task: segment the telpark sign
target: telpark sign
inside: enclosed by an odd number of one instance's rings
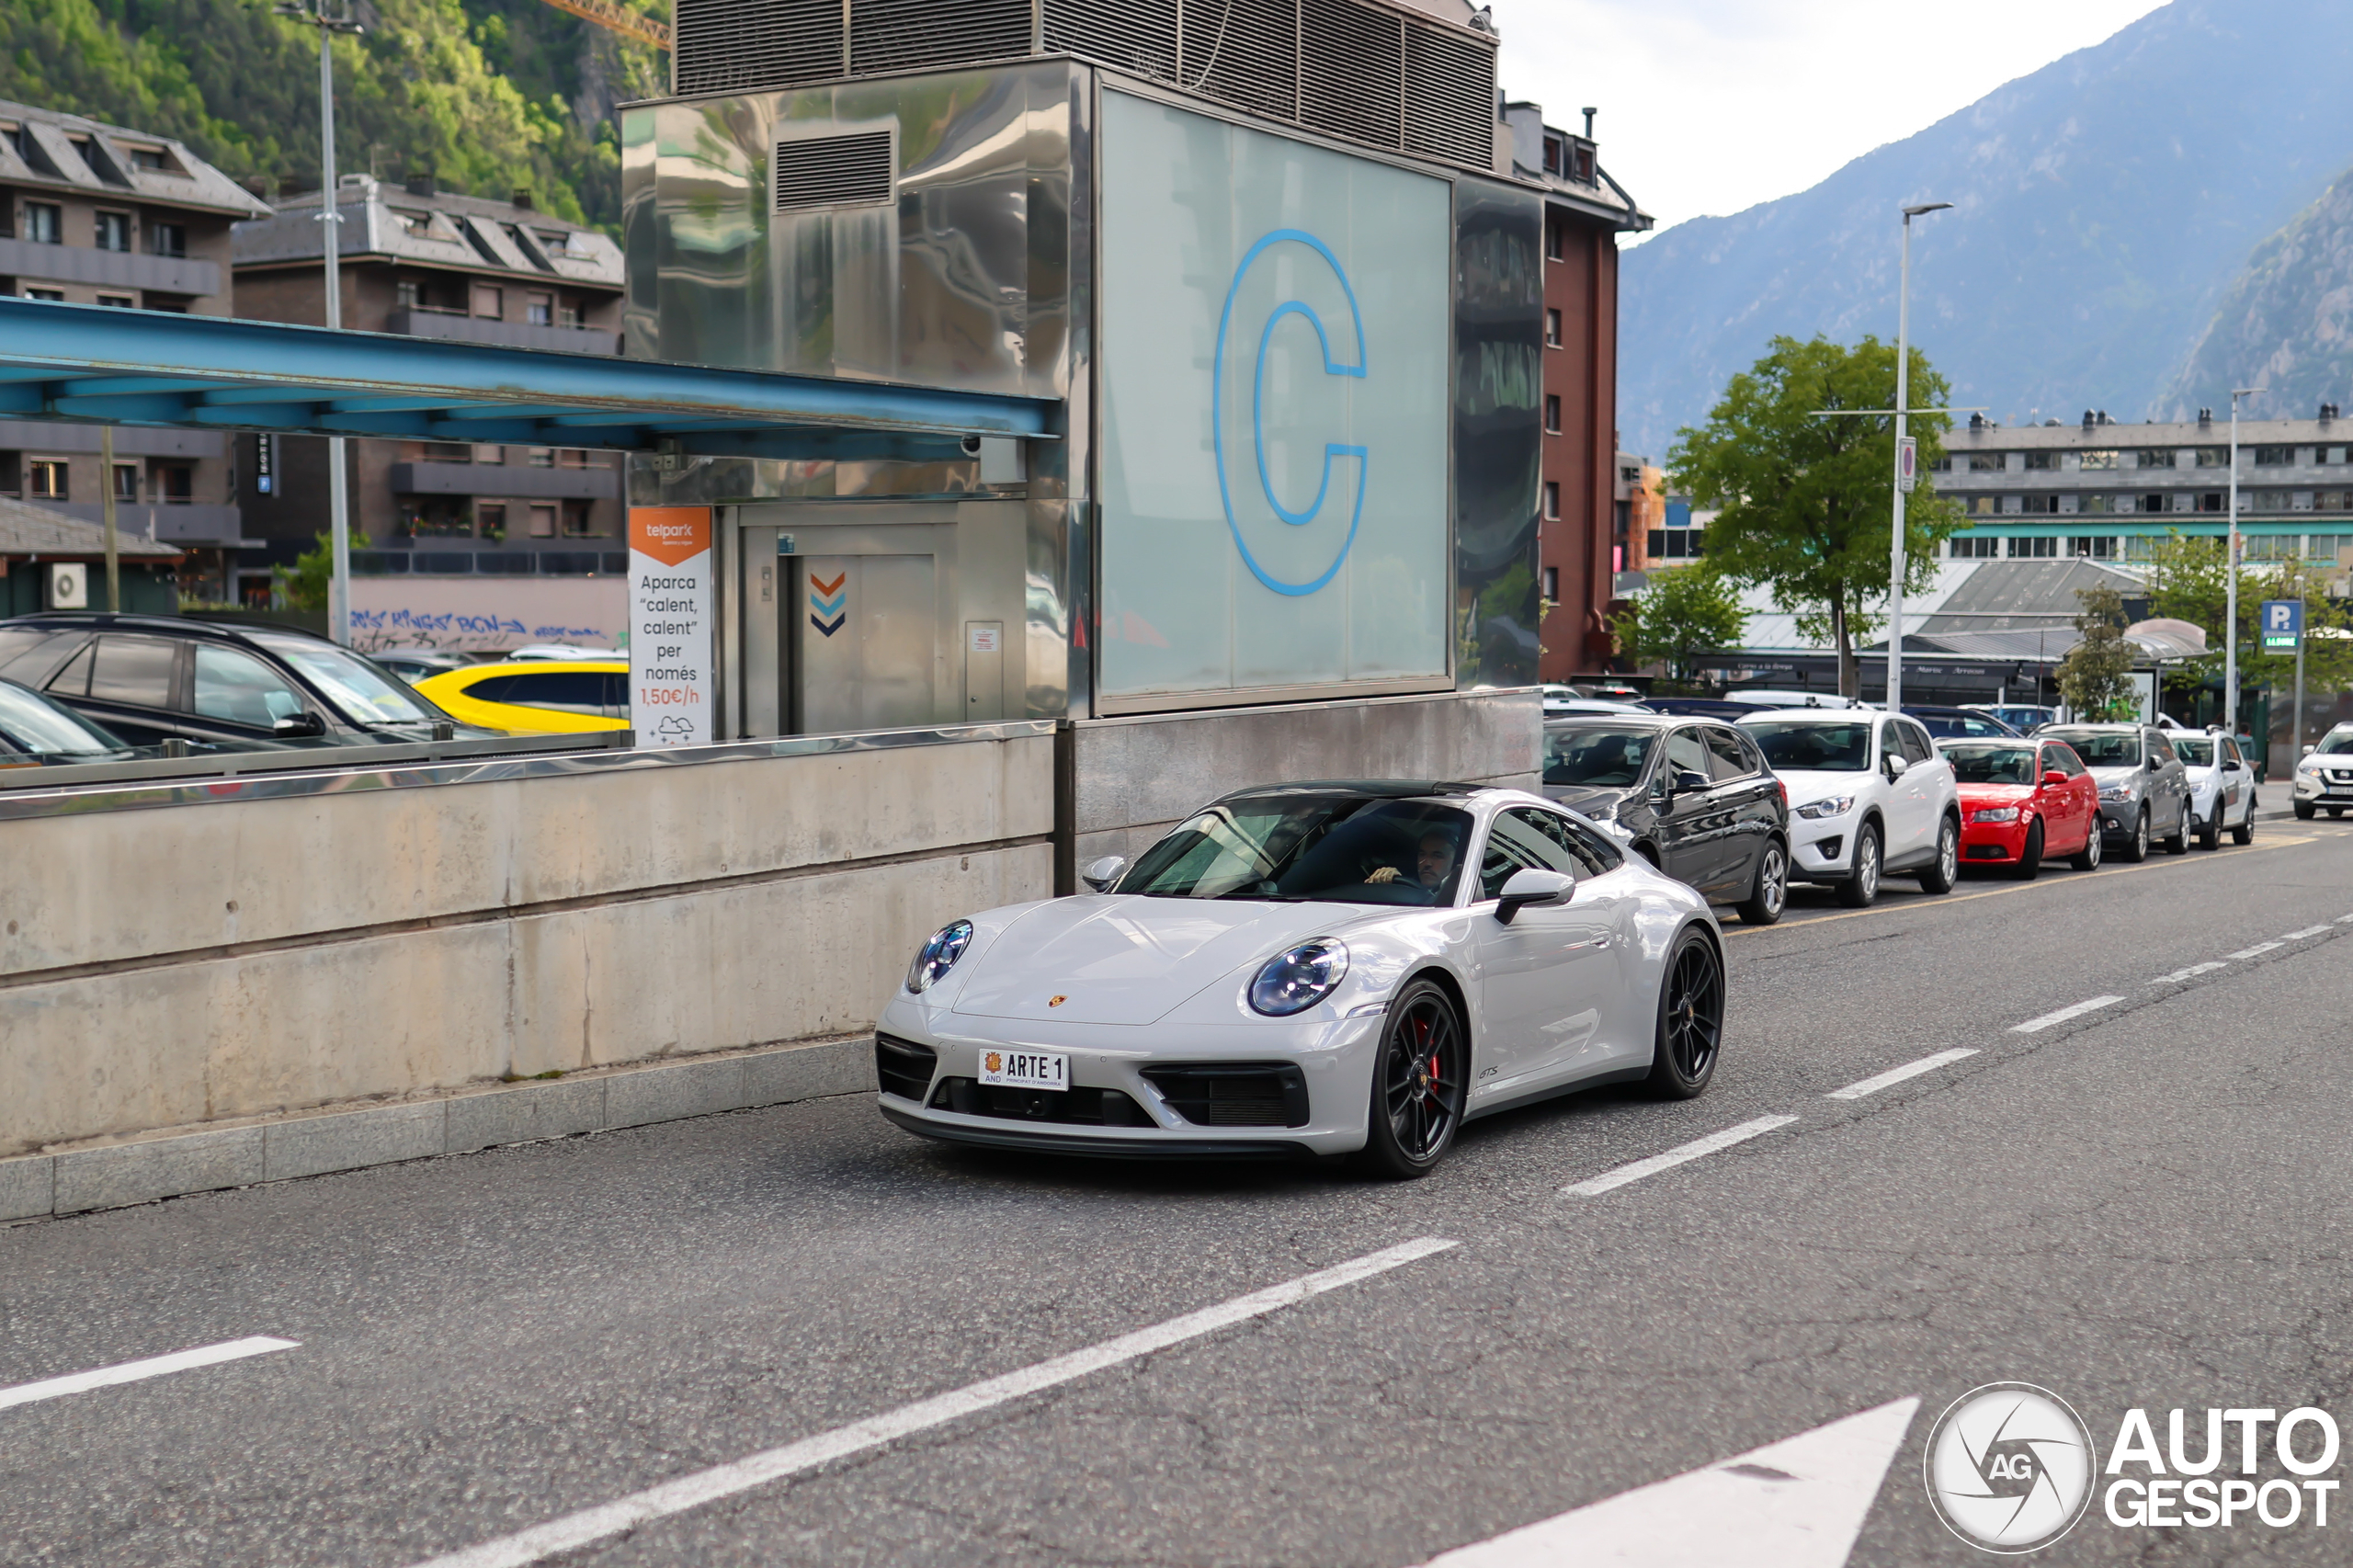
[[[631,718],[639,746],[704,744],[713,739],[711,679],[712,569],[712,513],[706,507],[634,507],[629,512]]]

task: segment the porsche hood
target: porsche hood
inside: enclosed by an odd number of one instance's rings
[[[1375,911],[1332,903],[1284,903],[1108,895],[1062,899],[1038,905],[1006,928],[974,961],[952,1005],[953,1013],[989,1017],[1132,1026],[1153,1024],[1208,985],[1313,936],[1338,934]]]

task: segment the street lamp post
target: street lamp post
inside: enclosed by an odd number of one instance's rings
[[[333,331],[340,328],[339,213],[335,134],[332,39],[336,33],[359,34],[365,28],[350,15],[350,0],[340,0],[340,10],[329,12],[330,0],[284,0],[274,7],[274,13],[318,28],[322,103],[322,188],[320,220],[324,226],[324,325]],[[350,642],[350,574],[345,438],[335,435],[328,438],[331,570],[329,595],[329,631],[334,642],[347,646]]]
[[[2241,398],[2250,395],[2257,389],[2234,389],[2231,393],[2231,437],[2226,546],[2226,608],[2224,623],[2225,653],[2224,693],[2224,724],[2226,734],[2237,735],[2236,712],[2239,687],[2236,653],[2236,629],[2240,543],[2238,528],[2239,404]]]
[[[1898,379],[1894,406],[1895,472],[1893,490],[1886,709],[1891,712],[1901,712],[1904,625],[1904,587],[1907,566],[1906,506],[1908,488],[1904,466],[1908,409],[1908,293],[1910,242],[1914,217],[1950,208],[1950,203],[1935,202],[1903,207],[1902,257],[1899,289]]]

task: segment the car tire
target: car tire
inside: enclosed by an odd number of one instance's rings
[[[2140,864],[2146,860],[2150,852],[2151,839],[2151,825],[2148,812],[2144,807],[2137,816],[2134,830],[2119,857],[2126,864]]]
[[[1702,929],[1687,927],[1671,952],[1663,975],[1654,1039],[1654,1062],[1643,1086],[1654,1096],[1669,1099],[1690,1099],[1703,1093],[1711,1080],[1720,1051],[1724,1008],[1724,971],[1720,955]]]
[[[1852,856],[1852,871],[1848,878],[1836,885],[1838,903],[1849,908],[1866,908],[1873,903],[1879,891],[1881,874],[1882,856],[1879,830],[1875,824],[1866,824],[1859,830]]]
[[[2292,802],[2293,813],[2296,819],[2303,821],[2313,821],[2316,814],[2316,808],[2312,803],[2301,801]]]
[[[1959,875],[1959,847],[1960,827],[1956,819],[1948,815],[1941,821],[1936,854],[1929,866],[1918,874],[1918,883],[1926,893],[1939,895],[1951,892],[1957,883]]]
[[[2219,850],[2223,832],[2222,819],[2225,802],[2219,799],[2210,820],[2200,824],[2198,835],[2198,847],[2204,851]]]
[[[2179,812],[2175,830],[2162,841],[2164,849],[2170,855],[2186,855],[2189,849],[2191,827],[2191,818],[2188,804],[2185,801]]]
[[[2345,812],[2345,807],[2332,806],[2326,809],[2330,819],[2341,819]]]
[[[1368,1112],[1368,1138],[1358,1162],[1370,1174],[1387,1179],[1413,1179],[1428,1174],[1450,1149],[1467,1102],[1470,1064],[1467,1037],[1449,994],[1436,983],[1425,980],[1409,983],[1390,1006],[1375,1060]]]
[[[2255,821],[2252,807],[2245,821],[2232,828],[2231,835],[2234,844],[2243,846],[2252,843],[2255,834]]]
[[[1785,909],[1787,893],[1789,863],[1786,848],[1777,840],[1768,840],[1759,856],[1754,881],[1748,894],[1736,907],[1744,925],[1768,926],[1778,922]]]
[[[2030,824],[2019,859],[2016,865],[2014,874],[2021,881],[2036,881],[2040,869],[2045,843],[2044,824],[2038,818]]]
[[[2097,870],[2102,863],[2104,849],[2103,835],[2096,817],[2087,831],[2085,846],[2071,858],[2070,863],[2073,869],[2083,871]]]

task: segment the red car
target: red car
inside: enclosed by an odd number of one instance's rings
[[[2076,869],[2095,869],[2101,860],[2097,785],[2070,745],[2056,739],[1954,739],[1939,743],[1939,751],[1954,768],[1963,822],[1960,853],[1962,866],[1999,864],[2023,879],[2036,877],[2045,858],[2065,855]]]

